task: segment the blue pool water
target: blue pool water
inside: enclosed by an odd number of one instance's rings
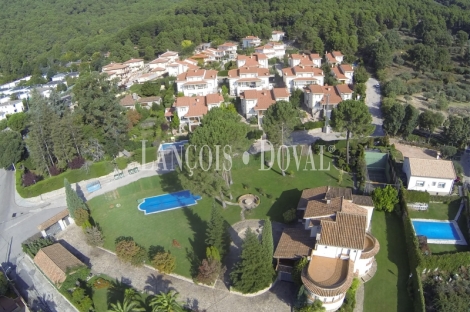
[[[447,222],[433,222],[413,220],[412,221],[415,231],[417,235],[423,235],[430,239],[455,240],[460,240],[460,237],[453,223]]]
[[[145,214],[157,213],[160,212],[194,205],[197,204],[197,200],[201,200],[201,196],[191,194],[190,190],[181,191],[169,194],[165,194],[152,197],[145,198],[143,202],[138,205],[138,209],[145,212]]]
[[[172,143],[164,143],[160,146],[159,150],[164,151],[168,150],[169,149],[173,146],[175,146],[176,150],[179,152],[182,146],[189,142],[187,140],[183,140],[185,141],[181,141]]]

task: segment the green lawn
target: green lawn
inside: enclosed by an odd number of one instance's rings
[[[409,214],[410,218],[434,219],[441,220],[454,220],[459,209],[461,201],[461,199],[457,199],[447,204],[443,203],[430,203],[427,211],[421,211],[409,210]],[[429,247],[432,253],[437,254],[451,252],[469,251],[468,246],[456,245],[432,244],[428,244]],[[461,231],[465,237],[468,243],[469,241],[468,232],[466,223],[462,213],[458,221],[459,226]]]
[[[376,257],[378,268],[376,274],[365,286],[364,312],[374,312],[378,311],[383,312],[405,312],[412,311],[413,305],[407,291],[407,283],[409,276],[409,267],[402,222],[397,215],[383,212],[375,211],[373,215],[372,224],[372,233],[377,238],[380,243],[380,250]]]
[[[93,294],[92,298],[95,309],[98,312],[103,311],[103,312],[108,310],[108,289],[95,289],[97,290],[93,290]]]
[[[161,246],[176,256],[177,262],[175,273],[189,277],[191,276],[191,264],[198,263],[191,260],[195,257],[201,260],[205,255],[205,234],[211,208],[214,203],[219,206],[214,199],[204,196],[195,206],[183,209],[178,209],[156,214],[146,215],[137,209],[137,200],[150,196],[181,190],[176,173],[171,173],[143,179],[119,189],[114,193],[120,198],[105,195],[97,197],[89,201],[93,219],[102,227],[105,238],[104,247],[113,250],[115,239],[120,236],[132,236],[136,242],[147,248]],[[263,171],[259,171],[261,161],[252,156],[249,165],[244,166],[240,158],[234,159],[232,172],[234,184],[232,186],[233,202],[241,195],[248,193],[258,194],[261,187],[266,195],[262,196],[260,205],[250,214],[245,218],[264,218],[269,217],[275,221],[282,221],[282,214],[290,208],[296,207],[302,190],[308,188],[324,185],[337,185],[338,171],[331,165],[331,171],[295,171],[293,176],[282,177],[278,169]],[[240,207],[229,205],[222,213],[227,222],[231,224],[240,221]],[[344,175],[342,186],[351,186],[352,182],[349,176]],[[326,155],[323,163],[325,168],[331,161]],[[315,167],[319,168],[319,157],[315,156]],[[173,240],[177,240],[181,247],[173,247]],[[305,155],[301,164],[301,169],[305,168]],[[291,160],[291,165],[290,169],[294,169],[295,161]],[[242,184],[247,184],[248,188],[244,189]],[[119,203],[120,207],[114,207]]]

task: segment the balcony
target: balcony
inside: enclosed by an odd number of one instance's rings
[[[360,259],[368,259],[374,257],[378,252],[380,248],[380,245],[378,241],[375,237],[368,233],[366,233],[363,251],[362,251]]]

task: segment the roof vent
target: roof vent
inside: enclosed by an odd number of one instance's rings
[[[330,198],[329,200],[328,198],[326,201],[327,204],[330,204],[331,202]]]

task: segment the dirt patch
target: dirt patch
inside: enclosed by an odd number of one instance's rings
[[[417,158],[424,159],[436,159],[437,153],[437,151],[425,148],[423,148],[407,145],[401,144],[396,142],[392,142],[395,146],[396,149],[400,151],[403,155],[405,157]]]

